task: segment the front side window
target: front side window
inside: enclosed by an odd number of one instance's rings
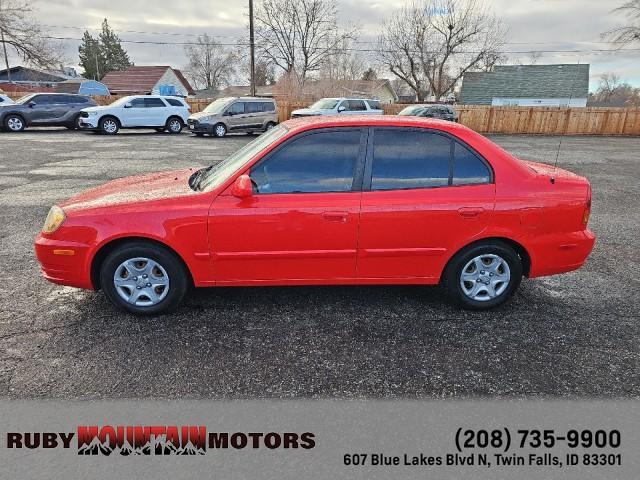
[[[350,100],[346,103],[348,104],[347,109],[347,110],[352,111],[366,111],[367,109],[365,102],[362,100]]]
[[[246,113],[245,112],[245,103],[243,102],[237,102],[230,106],[227,112],[234,115]]]
[[[252,168],[250,175],[254,185],[255,192],[259,194],[291,193],[342,192],[351,191],[360,149],[361,130],[350,130],[318,132],[304,135],[291,141]]]
[[[136,98],[130,101],[130,103],[132,108],[145,108],[145,99],[143,98]]]
[[[449,177],[451,150],[451,141],[448,137],[433,133],[413,130],[381,129],[374,132],[374,142],[371,185],[371,190],[387,190],[424,188],[449,185]]]
[[[147,98],[145,99],[144,100],[146,109],[147,108],[157,108],[166,107],[165,103],[159,98]]]
[[[370,109],[381,109],[380,102],[376,100],[370,100],[368,101]]]
[[[491,181],[491,172],[487,166],[476,154],[466,147],[456,142],[454,148],[454,152],[453,185],[478,184],[487,183]]]

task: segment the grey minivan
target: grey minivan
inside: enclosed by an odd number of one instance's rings
[[[274,99],[258,97],[225,97],[214,101],[201,112],[193,114],[188,119],[189,130],[197,136],[208,134],[218,137],[224,137],[227,133],[240,132],[252,133],[266,131],[277,125],[278,121],[277,107]]]
[[[80,111],[85,108],[97,105],[90,97],[80,95],[61,93],[36,93],[27,95],[19,99],[15,104],[0,106],[0,127],[9,132],[20,132],[30,126],[63,126],[69,129],[75,129],[79,127]]]

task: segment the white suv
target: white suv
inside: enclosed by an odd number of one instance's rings
[[[160,132],[167,131],[173,134],[177,134],[181,132],[190,114],[190,108],[183,99],[176,97],[145,95],[141,96],[130,96],[124,97],[107,106],[90,107],[82,110],[79,124],[81,129],[92,130],[109,135],[116,134],[120,128],[153,128]]]
[[[333,98],[323,98],[307,108],[295,110],[292,113],[291,118],[295,118],[309,116],[331,115],[344,114],[382,114],[385,112],[381,109],[379,100],[365,99]]]

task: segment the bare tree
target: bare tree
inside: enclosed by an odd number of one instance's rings
[[[451,91],[467,71],[485,69],[492,66],[501,58],[500,51],[504,43],[506,31],[501,21],[490,12],[483,0],[416,0],[399,10],[383,27],[383,31],[379,39],[379,48],[382,63],[395,75],[406,83],[416,94],[420,102],[430,93],[438,100]]]
[[[623,82],[619,76],[613,73],[605,73],[600,76],[600,80],[598,88],[595,94],[589,94],[589,105],[596,106],[619,107],[636,107],[640,105],[640,89],[632,87],[628,82]]]
[[[328,57],[334,53],[346,39],[353,38],[357,29],[345,30],[340,29],[337,21],[338,13],[336,0],[262,0],[255,12],[257,46],[260,54],[282,69],[289,76],[296,75],[302,85],[310,73],[317,71],[326,63]]]
[[[361,78],[365,70],[365,61],[361,54],[352,48],[350,39],[343,39],[335,48],[334,52],[330,55],[327,55],[321,67],[319,75],[321,79],[340,80],[353,80]]]
[[[188,64],[186,68],[186,72],[197,88],[203,88],[209,90],[216,90],[226,84],[235,73],[237,62],[237,54],[233,51],[227,49],[213,38],[205,34],[198,37],[195,45],[186,45],[184,49],[188,60]]]
[[[59,46],[51,42],[40,25],[31,18],[33,14],[32,2],[24,0],[0,0],[0,41],[7,70],[9,70],[9,52],[14,51],[25,62],[36,67],[47,68],[58,67],[63,59]]]
[[[629,0],[613,11],[615,12],[622,13],[628,18],[628,25],[618,27],[604,33],[603,36],[610,39],[614,42],[618,43],[622,46],[636,42],[640,42],[640,0]]]
[[[600,77],[599,86],[597,91],[597,95],[600,101],[608,102],[618,89],[621,85],[621,79],[617,74],[613,73],[603,73]]]

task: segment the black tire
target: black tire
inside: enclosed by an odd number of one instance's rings
[[[102,134],[107,135],[113,135],[117,134],[120,128],[120,123],[117,118],[110,116],[106,116],[101,118],[99,124],[99,130]]]
[[[214,136],[220,138],[224,137],[227,133],[227,129],[226,127],[223,123],[219,123],[219,124],[214,125],[213,130],[213,132],[212,130]]]
[[[173,116],[169,118],[166,123],[165,128],[170,134],[180,134],[185,126],[181,118]]]
[[[15,114],[10,114],[5,117],[4,125],[5,131],[13,133],[18,133],[23,131],[26,127],[26,123],[24,119],[21,115]]]
[[[190,284],[190,277],[182,261],[170,250],[161,246],[141,241],[132,241],[119,246],[107,255],[100,268],[100,284],[107,298],[119,309],[138,315],[152,315],[174,311],[180,304]],[[168,278],[168,292],[158,303],[148,306],[141,306],[130,303],[121,296],[114,284],[114,277],[121,264],[128,259],[145,258],[157,263],[164,269]]]
[[[265,132],[276,126],[276,123],[272,122],[268,122],[265,126],[264,130]]]
[[[81,130],[80,123],[81,116],[79,114],[74,117],[74,118],[71,124],[65,125],[66,128],[70,130]]]
[[[508,300],[517,289],[522,279],[523,271],[522,261],[514,249],[506,243],[499,241],[487,241],[470,246],[457,253],[448,264],[443,275],[442,282],[452,300],[464,308],[474,310],[486,310],[497,306]],[[496,256],[505,261],[508,267],[510,277],[508,283],[502,282],[497,284],[496,291],[501,289],[505,283],[506,287],[502,292],[491,298],[488,291],[478,294],[483,298],[479,300],[473,298],[464,291],[463,282],[466,289],[472,290],[474,284],[472,281],[462,282],[463,269],[473,260],[484,255],[489,256],[481,260],[490,260],[490,256]],[[491,282],[494,274],[488,271],[481,270],[476,281],[481,284],[479,288],[483,289],[484,282]],[[473,270],[468,277],[475,275],[475,265],[470,265],[467,271]],[[494,275],[503,274],[506,270],[502,264],[501,272]]]

